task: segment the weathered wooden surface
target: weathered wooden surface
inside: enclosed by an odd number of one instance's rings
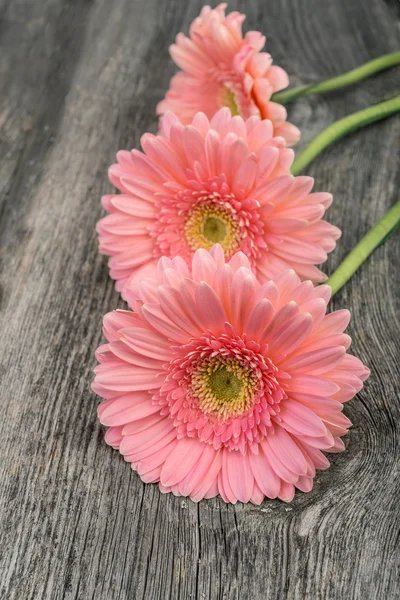
[[[98,400],[90,390],[95,349],[101,340],[102,314],[122,304],[107,274],[106,259],[98,254],[94,225],[102,213],[98,198],[111,189],[105,173],[118,148],[136,146],[143,131],[156,129],[155,105],[162,95],[174,70],[166,51],[176,32],[185,29],[201,7],[200,0],[72,0],[1,0],[0,5],[0,167],[2,294],[0,364],[2,378],[0,432],[0,598],[4,600],[90,599],[331,600],[393,600],[400,597],[399,562],[398,446],[400,415],[397,381],[399,352],[398,305],[400,248],[397,235],[379,249],[332,303],[352,310],[353,352],[373,369],[365,389],[344,410],[354,423],[344,454],[333,456],[331,469],[318,475],[312,493],[298,493],[291,505],[267,500],[260,508],[249,505],[226,506],[220,499],[195,503],[159,493],[157,486],[144,485],[117,454],[106,445],[95,413]],[[371,0],[244,0],[230,5],[248,12],[247,27],[261,29],[268,37],[268,49],[291,74],[293,84],[307,83],[345,71],[379,55],[399,49],[399,7],[395,1]],[[330,273],[355,243],[399,197],[398,148],[400,121],[396,116],[341,141],[315,160],[307,172],[316,177],[316,189],[331,191],[336,199],[328,217],[345,231],[327,265]],[[399,69],[335,94],[301,100],[290,106],[290,119],[302,128],[304,141],[338,118],[399,91]]]

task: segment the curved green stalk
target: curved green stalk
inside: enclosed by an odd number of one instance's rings
[[[396,228],[400,223],[400,200],[384,216],[364,237],[350,253],[326,282],[332,289],[333,296],[351,277],[360,266],[367,258]]]
[[[352,114],[332,124],[320,134],[298,155],[293,164],[291,170],[292,174],[296,175],[301,171],[323,150],[329,145],[352,131],[359,129],[369,124],[382,119],[400,111],[400,95],[374,105],[363,110]]]
[[[271,100],[281,104],[287,104],[295,99],[313,94],[319,94],[335,90],[355,83],[374,74],[400,64],[400,52],[396,52],[379,57],[357,68],[339,76],[325,80],[315,84],[302,86],[277,93],[272,96]]]

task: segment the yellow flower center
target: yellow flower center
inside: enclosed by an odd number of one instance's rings
[[[236,400],[238,398],[243,387],[243,382],[234,372],[226,367],[222,367],[210,373],[208,378],[208,382],[210,389],[214,396],[224,402],[228,402]]]
[[[249,368],[232,359],[224,359],[218,358],[206,361],[197,368],[191,379],[191,388],[193,395],[197,398],[199,407],[205,414],[212,413],[224,419],[242,414],[250,408],[257,383],[257,379]]]
[[[210,241],[214,243],[223,242],[226,236],[227,232],[227,226],[225,222],[221,219],[216,217],[211,216],[205,219],[203,229],[203,233],[206,238]]]
[[[184,226],[184,233],[189,246],[194,251],[200,248],[210,249],[215,243],[220,243],[225,253],[228,257],[238,249],[241,239],[239,225],[230,213],[225,209],[214,204],[210,205],[202,204],[194,208],[191,212]]]
[[[240,116],[240,111],[238,105],[236,101],[235,93],[230,89],[224,86],[221,96],[221,102],[222,106],[226,106],[230,109],[232,116]]]

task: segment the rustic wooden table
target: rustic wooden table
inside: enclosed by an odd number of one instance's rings
[[[347,452],[332,457],[332,468],[318,474],[312,493],[298,493],[291,504],[266,500],[261,506],[224,504],[220,498],[195,504],[189,500],[161,494],[155,485],[144,485],[120,456],[106,445],[95,413],[98,400],[90,390],[95,349],[101,340],[102,314],[122,305],[107,273],[106,259],[98,254],[95,224],[102,214],[99,197],[112,189],[105,176],[117,149],[136,147],[143,132],[156,130],[155,104],[164,93],[174,69],[166,50],[179,30],[185,31],[200,9],[201,1],[165,0],[1,0],[0,5],[0,171],[2,292],[0,370],[2,378],[0,432],[0,596],[2,600],[104,599],[311,600],[328,599],[393,600],[400,597],[399,562],[399,428],[398,365],[400,342],[398,319],[400,276],[400,249],[396,235],[380,247],[333,302],[333,308],[348,307],[352,312],[353,351],[373,370],[365,388],[344,410],[355,425],[347,439]],[[254,0],[230,5],[247,12],[246,28],[262,30],[268,37],[268,50],[290,74],[293,86],[340,73],[399,47],[399,5],[393,0]],[[346,138],[320,155],[306,171],[316,179],[316,189],[333,192],[335,201],[329,212],[329,220],[345,231],[326,268],[330,274],[358,239],[399,199],[398,143],[400,136],[400,118],[393,117]],[[290,119],[303,130],[303,144],[334,120],[399,91],[399,68],[337,93],[297,101],[290,106]]]

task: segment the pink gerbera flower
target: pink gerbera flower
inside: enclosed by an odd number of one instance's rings
[[[294,271],[287,271],[270,282],[260,284],[252,272],[249,258],[238,252],[226,263],[221,246],[217,245],[210,252],[200,249],[194,254],[191,269],[181,257],[159,260],[156,279],[145,279],[126,290],[129,303],[135,312],[115,311],[105,316],[104,330],[108,343],[99,348],[94,391],[105,399],[98,411],[101,422],[109,427],[106,436],[107,443],[118,449],[145,482],[160,482],[161,491],[190,497],[195,501],[220,494],[226,502],[249,501],[260,503],[265,496],[291,501],[295,487],[303,491],[311,490],[316,469],[326,469],[330,464],[321,451],[338,452],[345,448],[340,437],[347,433],[350,422],[342,412],[342,403],[352,398],[360,389],[369,372],[359,359],[345,353],[351,339],[343,333],[349,321],[349,311],[343,310],[326,315],[326,307],[330,294],[329,286],[315,287],[308,281],[302,283]]]
[[[254,115],[259,118],[270,119],[274,125],[275,134],[284,137],[289,146],[295,143],[301,138],[298,128],[286,121],[287,115],[286,109],[282,105],[270,101],[272,94],[287,87],[289,83],[288,75],[282,68],[272,65],[271,55],[261,51],[265,44],[265,37],[258,31],[249,31],[243,39],[241,27],[246,16],[235,11],[225,17],[226,4],[220,4],[215,10],[207,6],[203,7],[199,17],[194,20],[190,28],[190,39],[181,33],[177,35],[175,44],[170,47],[170,52],[174,62],[183,70],[172,78],[170,88],[165,99],[158,104],[157,112],[161,115],[170,110],[176,114],[184,124],[190,123],[197,112],[203,111],[210,119],[219,108],[226,106],[231,110],[232,115],[241,115],[244,119]]]
[[[294,152],[287,148],[282,138],[273,137],[272,122],[251,117],[245,121],[240,117],[232,117],[226,108],[217,112],[210,122],[204,114],[198,112],[191,125],[183,126],[171,112],[165,116],[161,135],[144,134],[141,141],[144,154],[136,150],[118,152],[118,163],[109,169],[110,180],[123,194],[103,196],[103,205],[110,214],[98,222],[101,252],[110,255],[110,276],[117,280],[117,289],[123,292],[127,283],[155,273],[158,257],[181,255],[189,264],[194,251],[201,247],[208,249],[219,242],[228,258],[240,250],[248,256],[253,271],[262,282],[286,269],[293,268],[301,278],[320,282],[326,277],[315,265],[324,262],[340,234],[340,230],[320,219],[333,199],[329,193],[311,193],[313,179],[309,177],[294,177],[289,174]]]

